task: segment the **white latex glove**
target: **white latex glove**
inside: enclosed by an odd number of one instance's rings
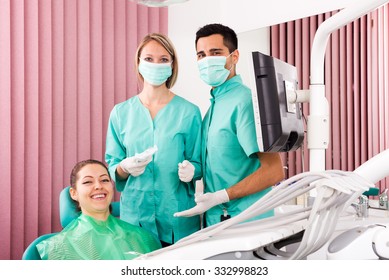
[[[152,159],[152,155],[150,155],[142,160],[138,160],[140,159],[136,156],[126,158],[119,163],[119,164],[123,171],[135,177],[140,175],[144,173],[146,166],[150,163]]]
[[[180,180],[184,182],[189,182],[193,179],[195,170],[195,168],[188,160],[184,160],[183,162],[178,164],[178,175]]]
[[[229,197],[225,189],[212,193],[207,193],[203,194],[195,195],[195,201],[197,204],[196,206],[190,209],[179,212],[177,212],[173,215],[176,217],[189,217],[197,215],[199,215],[205,212],[209,209],[217,205],[224,203],[229,202]]]

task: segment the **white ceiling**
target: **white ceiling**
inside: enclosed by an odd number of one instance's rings
[[[240,29],[236,32],[244,32],[293,20],[323,13],[336,10],[341,9],[351,4],[356,1],[363,1],[361,0],[218,0],[220,5],[221,19],[225,24],[233,26],[239,26]],[[244,16],[247,20],[238,24],[235,22],[239,14]],[[200,1],[198,0],[189,0],[192,1]]]
[[[277,24],[328,12],[350,7],[353,9],[357,6],[361,6],[376,5],[377,2],[389,2],[384,0],[189,0],[183,3],[171,5],[169,11],[175,12],[181,15],[179,22],[188,20],[196,22],[201,22],[218,21],[232,27],[238,33],[255,30]]]

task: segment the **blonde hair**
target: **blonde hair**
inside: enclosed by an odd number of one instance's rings
[[[146,44],[153,40],[157,42],[164,47],[167,52],[169,53],[172,58],[172,75],[167,79],[166,84],[167,88],[171,89],[175,83],[177,79],[178,75],[178,63],[177,54],[172,42],[168,37],[162,34],[158,33],[150,33],[143,38],[138,47],[135,54],[135,67],[138,78],[143,82],[144,80],[142,76],[139,72],[139,62],[140,54]]]

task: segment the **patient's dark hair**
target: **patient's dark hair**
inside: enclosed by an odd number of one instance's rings
[[[81,161],[76,164],[73,168],[71,172],[70,179],[70,187],[76,189],[76,183],[78,179],[78,174],[81,169],[86,166],[92,164],[97,164],[102,166],[105,168],[110,179],[111,180],[112,180],[108,169],[106,165],[102,162],[97,160],[92,159],[88,159],[88,160]],[[79,202],[72,199],[76,205],[79,211],[80,209]],[[110,209],[111,211],[111,207],[110,205]]]
[[[78,178],[78,174],[81,169],[85,166],[91,164],[97,164],[103,166],[106,170],[111,180],[111,178],[107,167],[103,162],[96,160],[92,159],[88,159],[88,160],[81,161],[76,164],[73,168],[71,172],[70,179],[70,185],[72,188],[76,188],[76,182]]]

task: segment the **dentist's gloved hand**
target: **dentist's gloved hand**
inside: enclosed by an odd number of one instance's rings
[[[135,177],[140,175],[144,173],[146,166],[150,163],[152,159],[152,155],[151,155],[141,160],[139,160],[139,158],[135,156],[126,158],[119,163],[119,164],[123,171]]]
[[[189,182],[193,179],[195,171],[195,167],[187,160],[182,161],[184,162],[178,164],[178,175],[180,180],[184,182]]]
[[[205,212],[209,209],[217,205],[224,203],[229,202],[229,197],[225,189],[212,193],[207,193],[203,194],[195,195],[195,201],[197,204],[196,206],[190,209],[179,212],[177,212],[173,215],[176,217],[189,217],[201,214]]]

